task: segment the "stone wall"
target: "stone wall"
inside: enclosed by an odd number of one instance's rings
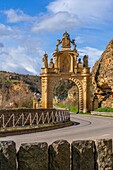
[[[70,114],[68,110],[64,110],[48,109],[17,109],[13,110],[0,110],[0,128],[2,129],[18,127],[31,126],[36,126],[40,124],[46,124],[58,122],[65,122],[70,121]]]
[[[26,143],[21,145],[17,153],[16,154],[16,150],[15,143],[12,141],[1,141],[0,144],[0,170],[113,170],[113,163],[112,144],[112,140],[110,139],[100,139],[95,141],[89,140],[83,140],[73,141],[72,144],[69,143],[65,140],[60,140],[53,142],[49,147],[46,142],[38,143]]]

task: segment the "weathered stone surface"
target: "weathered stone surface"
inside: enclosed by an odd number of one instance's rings
[[[113,90],[113,39],[112,39],[107,46],[105,51],[103,53],[100,58],[95,64],[92,70],[92,83],[94,88],[93,93],[95,93],[94,100],[95,102],[95,97],[96,99],[96,104],[98,98],[98,106],[96,106],[97,107],[107,107],[105,106],[113,107],[113,96],[112,98]],[[95,106],[95,104],[94,102],[94,108]]]
[[[22,144],[19,150],[17,155],[18,165],[18,170],[48,170],[48,147],[47,143],[33,143],[31,144]]]
[[[74,170],[94,170],[94,142],[89,140],[90,141],[81,141],[83,140],[79,141],[81,140],[72,142],[71,148],[72,150],[72,165],[71,169]]]
[[[12,141],[0,141],[0,170],[16,170],[16,150],[15,143]]]
[[[70,170],[70,144],[65,140],[58,140],[60,141],[56,141],[50,145],[49,150],[49,170]]]
[[[107,139],[99,139],[101,140],[96,140],[95,145],[96,145],[97,161],[97,166],[98,168],[96,169],[101,170],[113,170],[113,161],[112,146],[112,141],[111,139],[105,140]]]

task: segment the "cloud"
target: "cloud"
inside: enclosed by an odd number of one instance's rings
[[[76,15],[68,13],[69,12],[59,12],[57,13],[52,15],[48,15],[43,18],[45,19],[41,19],[43,20],[35,24],[32,30],[33,32],[44,31],[44,30],[49,31],[59,31],[63,30],[63,31],[67,29],[69,30],[73,30],[72,29],[76,24],[76,26],[80,25],[80,21],[77,17]]]
[[[36,18],[31,16],[30,16],[26,14],[21,10],[20,9],[14,10],[15,9],[10,9],[8,10],[3,12],[5,15],[6,13],[7,18],[7,22],[12,23],[21,22],[25,22],[25,21],[29,22],[33,20],[34,19]]]
[[[85,43],[84,42],[84,41],[80,36],[76,36],[78,37],[75,37],[75,40],[77,44]]]
[[[41,71],[41,57],[35,57],[28,55],[26,49],[22,47],[18,46],[18,48],[8,48],[4,47],[4,45],[0,47],[0,70],[6,71],[17,72],[17,73],[30,74],[38,75]]]
[[[91,16],[95,17],[99,17],[106,16],[106,14],[108,11],[108,9],[112,9],[112,7],[113,1],[111,0],[104,1],[102,0],[97,0],[93,1],[89,0],[67,0],[69,1],[63,0],[56,0],[52,2],[51,2],[47,7],[48,10],[54,13],[60,12],[62,11],[66,11],[70,13],[73,13],[77,15],[81,18],[86,18]]]
[[[4,36],[12,34],[13,32],[12,28],[9,26],[3,25],[5,24],[0,24],[0,36]]]
[[[52,2],[47,6],[47,13],[43,15],[43,17],[35,23],[32,29],[32,31],[38,32],[39,31],[48,31],[52,32],[56,31],[72,30],[79,26],[86,27],[86,26],[91,27],[92,25],[95,26],[95,24],[99,24],[107,20],[107,21],[112,18],[113,18],[113,12],[110,11],[112,11],[113,1],[111,0],[104,1],[102,0],[97,0],[93,1],[89,0],[67,0],[69,1],[63,0],[56,0]]]
[[[22,23],[21,26],[16,23],[8,25],[8,22],[7,25],[1,24],[0,25],[0,37],[1,35],[0,44],[0,70],[26,74],[32,74],[37,75],[35,74],[40,74],[41,70],[42,63],[41,60],[42,57],[44,52],[40,46],[40,38],[35,35],[31,32],[29,27],[28,24],[26,24]],[[28,16],[28,18],[21,12],[21,18],[20,15],[16,17],[16,15],[13,16],[13,14],[15,14],[13,10],[8,10],[11,12],[9,18],[9,22],[13,22],[26,21],[30,18]],[[23,18],[22,19],[22,14],[23,14]]]
[[[79,55],[83,57],[84,55],[88,55],[89,57],[89,66],[92,67],[93,67],[95,63],[100,57],[103,52],[103,51],[100,50],[95,48],[89,47],[83,47],[85,48],[78,49]]]
[[[4,46],[4,44],[0,42],[0,48],[1,50]]]

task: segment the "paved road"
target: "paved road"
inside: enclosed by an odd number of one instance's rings
[[[96,116],[91,116],[77,115],[71,114],[71,120],[75,122],[75,125],[68,127],[55,130],[34,133],[21,135],[1,137],[0,140],[13,140],[16,142],[17,146],[18,149],[21,144],[21,143],[42,142],[48,142],[49,144],[56,140],[63,139],[67,140],[70,142],[74,140],[85,139],[97,139],[108,138],[112,138],[113,140],[113,118],[108,118]]]

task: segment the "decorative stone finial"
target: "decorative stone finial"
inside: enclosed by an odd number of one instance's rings
[[[83,67],[88,67],[88,56],[86,54],[83,59]]]
[[[65,49],[67,48],[68,49],[72,48],[71,47],[70,42],[71,44],[70,36],[66,31],[63,35],[62,42],[62,49],[66,48]]]
[[[70,38],[70,36],[67,31],[63,34],[63,37],[67,37]]]

